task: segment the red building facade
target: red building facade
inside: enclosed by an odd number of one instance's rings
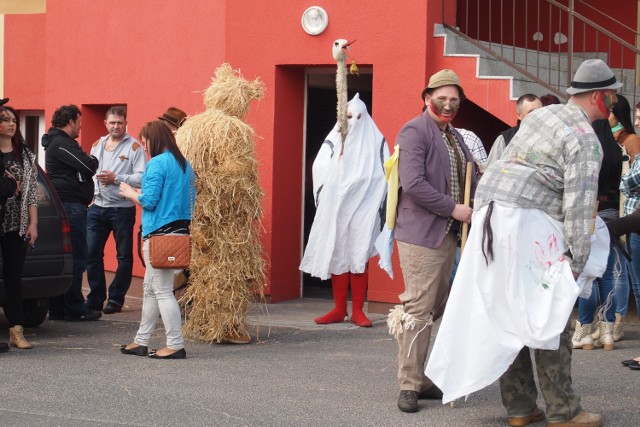
[[[430,74],[447,67],[457,71],[468,98],[486,114],[462,114],[458,127],[482,126],[488,115],[499,125],[514,124],[514,106],[507,80],[476,79],[476,59],[444,57],[442,38],[432,36],[434,24],[443,18],[442,0],[371,1],[303,0],[275,0],[268,2],[209,0],[190,0],[186,3],[151,0],[47,0],[46,14],[5,16],[5,73],[4,92],[16,109],[41,115],[48,126],[53,111],[61,105],[72,103],[82,107],[83,127],[80,141],[85,150],[105,131],[102,120],[108,106],[121,103],[128,107],[129,133],[135,136],[142,124],[159,116],[168,106],[176,106],[193,115],[203,110],[202,95],[216,67],[227,61],[248,79],[261,78],[267,86],[265,98],[252,106],[247,121],[256,129],[260,179],[265,192],[262,243],[268,264],[266,292],[272,302],[298,298],[305,293],[303,277],[298,269],[304,242],[305,169],[314,148],[312,139],[323,138],[322,130],[309,134],[317,122],[335,123],[335,109],[316,109],[314,99],[330,104],[326,98],[336,66],[330,51],[334,39],[356,39],[351,52],[361,69],[361,77],[349,81],[367,92],[372,116],[391,146],[402,124],[422,111],[420,95]],[[391,280],[371,261],[369,301],[394,304],[403,288],[399,265],[395,264],[396,280]],[[321,6],[328,14],[328,27],[319,35],[308,35],[300,25],[303,12],[310,6]],[[142,275],[143,267],[137,262],[133,274]],[[115,256],[106,261],[107,268],[115,266]],[[36,133],[44,132],[42,124]]]

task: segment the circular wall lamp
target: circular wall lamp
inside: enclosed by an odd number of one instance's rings
[[[305,32],[311,35],[318,35],[324,32],[327,28],[329,19],[326,11],[322,7],[316,6],[311,6],[304,11],[302,15],[301,22],[303,28]]]

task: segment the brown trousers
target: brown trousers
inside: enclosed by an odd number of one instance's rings
[[[434,384],[424,374],[425,365],[430,343],[432,323],[442,316],[449,293],[449,281],[454,261],[457,242],[456,237],[449,232],[439,248],[433,249],[397,241],[401,266],[406,290],[400,295],[404,313],[409,314],[416,319],[415,329],[405,329],[398,339],[399,351],[399,361],[398,378],[400,390],[422,391],[429,388]]]

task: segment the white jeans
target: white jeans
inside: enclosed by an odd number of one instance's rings
[[[143,244],[143,255],[145,260],[146,268],[143,285],[143,301],[141,322],[134,342],[143,346],[147,346],[159,315],[163,322],[166,334],[166,346],[174,351],[184,348],[184,342],[181,325],[181,316],[179,306],[173,293],[173,284],[175,269],[154,269],[149,260],[149,240],[145,240]]]

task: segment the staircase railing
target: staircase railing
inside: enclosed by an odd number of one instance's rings
[[[640,34],[609,13],[605,13],[581,0],[442,0],[443,26],[471,43],[495,59],[506,64],[532,81],[537,83],[558,96],[567,98],[565,89],[569,86],[576,69],[583,60],[593,58],[603,59],[614,71],[618,80],[624,84],[620,92],[628,98],[631,105],[635,105],[638,98],[637,90],[640,64],[640,50],[636,47]],[[614,12],[625,14],[618,2]],[[635,13],[632,22],[637,22]],[[633,2],[625,2],[631,7]]]

